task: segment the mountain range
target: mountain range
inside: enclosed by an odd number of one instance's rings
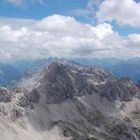
[[[139,58],[135,58],[126,60],[122,60],[114,58],[110,59],[109,58],[105,58],[99,59],[96,58],[92,59],[73,59],[67,60],[74,63],[83,65],[92,66],[99,68],[104,69],[113,75],[117,78],[128,77],[134,82],[137,83],[140,79],[140,60]],[[59,60],[58,58],[53,58],[51,57],[47,59],[29,60],[22,60],[11,63],[6,63],[8,64],[2,63],[0,63],[0,85],[3,86],[10,86],[14,84],[17,79],[19,79],[23,77],[23,75],[28,74],[29,74],[29,71],[33,71],[33,70],[41,68],[43,66],[55,61]],[[61,60],[64,60],[63,57]]]
[[[54,60],[46,64],[42,63],[39,67],[36,65],[25,74],[16,82],[16,86],[13,88],[0,87],[0,135],[2,140],[23,140],[27,139],[32,140],[99,140],[140,140],[140,87],[133,82],[128,77],[118,79],[103,69],[91,66],[86,66],[62,59]]]

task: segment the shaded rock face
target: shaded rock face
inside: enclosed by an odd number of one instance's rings
[[[40,96],[38,92],[34,89],[35,90],[33,90],[30,92],[26,90],[24,92],[23,97],[22,95],[19,99],[19,103],[18,103],[20,106],[25,108],[26,107],[30,107],[32,110],[34,108],[34,104],[37,104],[39,102]]]
[[[46,96],[46,102],[49,103],[61,103],[61,102],[66,100],[68,99],[72,99],[74,95],[73,95],[75,92],[73,87],[72,80],[69,75],[64,66],[58,65],[60,64],[53,63],[53,64],[49,66],[48,71],[44,76],[41,82],[41,85],[37,88],[37,92],[38,90],[40,94],[43,94],[43,92]],[[44,82],[45,81],[47,82]]]
[[[132,98],[133,97],[136,95],[140,95],[140,92],[137,86],[128,79],[124,78],[121,79],[115,82],[109,82],[104,85],[100,86],[99,87],[99,91],[101,96],[103,97],[107,97],[107,99],[111,101],[114,100],[126,101],[130,101]]]
[[[4,103],[9,102],[10,102],[12,97],[12,93],[13,95],[12,91],[7,89],[3,87],[1,87],[0,90],[0,102],[6,102]]]
[[[25,88],[10,90],[4,88],[0,88],[0,111],[0,130],[4,130],[5,128],[6,134],[12,133],[13,137],[8,137],[8,140],[19,140],[23,140],[23,135],[32,140],[47,140],[45,139],[54,140],[75,140],[73,139],[80,140],[94,139],[99,140],[140,140],[140,126],[138,122],[140,121],[140,101],[137,95],[140,95],[140,91],[138,87],[132,82],[127,78],[123,78],[119,80],[115,78],[111,75],[106,72],[102,70],[90,67],[86,67],[75,64],[64,62],[54,62],[48,66],[43,69],[40,73],[37,80],[31,89],[23,89]],[[0,136],[3,136],[2,139],[7,140],[7,138],[3,131],[0,131]],[[8,120],[8,122],[4,123],[3,121]],[[15,122],[14,126],[12,123]],[[3,119],[1,122],[1,118]]]
[[[77,68],[73,67],[69,67],[64,65],[60,63],[54,62],[56,63],[52,63],[45,72],[42,79],[40,80],[40,84],[36,89],[36,91],[40,94],[44,94],[44,95],[46,99],[44,100],[48,103],[61,103],[64,101],[68,100],[72,100],[77,96],[82,96],[86,94],[92,94],[92,88],[95,86],[93,84],[93,87],[89,84],[88,84],[86,75],[84,76],[82,75],[82,71],[80,72],[81,71]]]
[[[121,101],[130,101],[132,97],[139,94],[140,96],[140,92],[137,86],[131,81],[127,78],[123,78],[119,80],[118,80],[114,78],[109,74],[101,70],[95,69],[90,67],[86,67],[65,65],[61,63],[56,62],[51,64],[48,68],[44,70],[44,75],[43,75],[41,80],[40,81],[40,85],[36,88],[36,92],[40,94],[44,94],[45,99],[46,103],[60,103],[67,100],[73,100],[78,96],[90,95],[94,94],[98,94],[102,97],[106,98],[110,101],[120,100]]]

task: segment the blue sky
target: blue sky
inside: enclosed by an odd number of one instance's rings
[[[0,61],[2,58],[7,59],[14,59],[37,58],[49,56],[64,57],[71,57],[71,56],[88,58],[97,57],[114,57],[121,58],[140,57],[140,4],[139,0],[73,0],[1,0],[0,3],[0,56],[1,54]],[[27,52],[29,50],[24,57],[23,53]],[[18,57],[23,56],[20,58]]]
[[[13,2],[17,0],[1,0],[0,3],[0,16],[5,17],[17,18],[34,19],[41,19],[45,17],[50,15],[57,14],[68,16],[72,16],[76,18],[79,21],[84,23],[95,24],[96,24],[95,19],[92,15],[92,12],[91,15],[77,15],[76,10],[86,10],[87,7],[89,2],[88,0],[44,0],[43,3],[31,2],[29,2],[33,0],[24,0],[28,2],[25,3],[25,2],[18,5],[15,3]],[[130,26],[118,26],[117,24],[113,23],[112,24],[113,28],[117,31],[122,35],[126,35],[130,33],[140,33],[140,28],[133,28]],[[21,1],[23,0],[18,0]]]
[[[16,5],[9,3],[11,2],[7,2],[3,0],[1,1],[0,2],[0,14],[1,16],[14,17],[25,18],[40,19],[49,15],[56,14],[68,15],[70,14],[69,12],[74,9],[85,9],[87,5],[88,0],[44,0],[43,4],[38,4],[32,3],[34,4],[29,3],[26,5]]]

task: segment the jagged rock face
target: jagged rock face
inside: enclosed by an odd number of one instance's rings
[[[108,81],[115,81],[115,79],[108,74],[100,70],[86,67],[65,65],[64,64],[55,62],[56,63],[53,63],[46,69],[45,70],[39,85],[36,89],[37,92],[44,95],[45,102],[50,103],[60,103],[67,100],[72,100],[76,97],[79,96],[83,96],[88,94],[92,94],[96,92],[97,92],[97,85],[101,85],[107,82]]]
[[[12,91],[7,89],[3,87],[1,87],[0,90],[0,102],[6,102],[4,103],[9,102],[10,102],[12,97],[12,93],[13,95]]]
[[[64,67],[65,66],[61,66],[58,64],[53,63],[50,67],[49,65],[48,71],[44,76],[41,82],[41,85],[36,89],[42,94],[44,93],[46,95],[46,99],[47,103],[59,103],[67,99],[72,99],[74,95],[75,92],[73,86],[71,79],[68,73]],[[46,82],[43,81],[46,80]]]
[[[31,89],[22,89],[24,88],[13,90],[13,91],[1,88],[0,91],[0,107],[6,112],[6,116],[0,113],[0,129],[5,131],[0,131],[0,135],[3,140],[23,140],[23,136],[29,139],[34,140],[74,140],[72,139],[81,140],[86,140],[91,137],[97,140],[140,140],[140,127],[139,123],[140,117],[140,99],[137,98],[140,93],[139,88],[133,83],[129,79],[125,78],[118,80],[107,73],[105,71],[90,67],[86,67],[70,63],[62,62],[55,62],[44,68],[39,75],[39,77]],[[11,133],[12,137],[6,137],[5,133],[7,134]]]
[[[107,99],[111,101],[112,100],[128,101],[130,101],[132,98],[133,97],[136,95],[140,95],[140,92],[137,86],[128,79],[127,78],[123,78],[115,82],[109,82],[101,86],[99,86],[99,91],[101,96],[103,97],[107,97]]]
[[[96,94],[98,94],[102,97],[104,97],[111,101],[119,100],[122,101],[130,101],[133,96],[140,94],[138,87],[131,81],[127,78],[123,78],[119,80],[118,80],[114,78],[109,74],[101,70],[95,69],[90,67],[72,66],[66,65],[59,63],[55,62],[57,63],[53,63],[47,68],[49,69],[45,69],[44,74],[41,80],[40,79],[40,84],[36,89],[36,91],[40,94],[44,94],[45,102],[50,103],[60,103],[67,100],[73,100],[75,97],[80,96]]]
[[[28,90],[25,90],[23,96],[22,95],[20,99],[19,97],[19,102],[18,103],[20,106],[25,108],[26,107],[30,107],[31,109],[34,108],[34,104],[37,104],[39,102],[40,96],[38,92],[34,89],[34,91],[33,89],[30,93]]]
[[[90,134],[94,136],[99,139],[112,140],[112,139],[125,140],[129,139],[133,140],[137,139],[127,130],[124,130],[131,125],[124,121],[122,121],[123,117],[118,113],[126,107],[122,107],[124,103],[130,102],[135,95],[139,94],[139,90],[129,79],[125,78],[118,80],[114,78],[109,74],[101,70],[96,69],[88,67],[84,67],[76,65],[69,65],[57,62],[52,64],[46,69],[44,69],[42,77],[39,81],[38,84],[34,90],[39,94],[39,101],[36,106],[33,112],[29,116],[30,120],[35,120],[36,116],[38,120],[44,124],[41,128],[37,128],[38,124],[33,121],[32,122],[39,131],[44,131],[53,127],[58,126],[63,132],[68,137],[72,136],[78,139],[85,139]],[[123,102],[118,111],[116,107],[115,101]],[[41,113],[42,110],[44,112],[42,117]],[[95,129],[98,129],[102,132],[99,132]],[[112,115],[117,115],[113,118]],[[136,127],[137,131],[140,131]],[[43,116],[47,116],[47,118]],[[133,126],[130,127],[135,128]]]

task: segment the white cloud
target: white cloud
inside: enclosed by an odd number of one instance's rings
[[[77,16],[85,17],[87,19],[91,21],[92,19],[93,21],[93,17],[94,17],[96,13],[96,9],[100,4],[103,0],[88,0],[87,5],[85,9],[84,8],[82,9],[75,9],[68,12],[70,15]]]
[[[131,34],[130,36],[129,34],[129,39],[135,43],[139,43],[140,45],[140,34]]]
[[[0,17],[0,27],[7,25],[11,25],[9,26],[14,29],[18,29],[25,26],[26,27],[32,27],[32,25],[36,23],[36,20],[28,19],[23,19],[17,18],[19,19],[15,18],[12,18]]]
[[[0,27],[0,33],[1,31],[0,35],[0,39],[1,43],[3,41],[7,42],[5,41],[14,42],[18,42],[18,39],[23,36],[27,34],[28,33],[26,28],[23,27],[19,30],[13,30],[8,26],[2,26],[4,27]]]
[[[128,37],[128,43],[129,41],[128,45],[130,46],[137,47],[140,51],[140,34],[130,34]]]
[[[96,26],[92,26],[88,24],[83,24],[77,21],[73,18],[64,16],[57,15],[53,15],[37,21],[24,20],[17,20],[19,24],[17,26],[13,26],[13,22],[9,22],[10,18],[6,24],[6,19],[4,22],[0,22],[1,26],[0,27],[0,61],[4,60],[25,59],[34,59],[51,56],[56,57],[63,57],[67,58],[82,57],[88,58],[97,57],[125,57],[140,56],[140,53],[138,53],[139,47],[135,47],[137,46],[140,39],[140,35],[130,35],[127,37],[122,37],[116,32],[114,32],[111,25],[106,23],[100,24]],[[20,25],[20,21],[23,23]],[[15,21],[16,23],[16,18]]]
[[[89,0],[87,5],[87,9],[91,11],[92,11],[96,10],[94,9],[96,5],[97,6],[104,0]]]
[[[75,9],[73,10],[72,10],[68,12],[70,15],[77,16],[81,16],[84,17],[82,16],[86,17],[92,14],[91,13],[89,10],[85,9]]]
[[[109,34],[113,34],[113,31],[111,25],[106,23],[101,24],[97,25],[94,29],[95,34],[101,39],[103,38]]]
[[[99,21],[111,21],[109,22],[115,21],[120,25],[128,25],[134,27],[140,27],[140,2],[136,2],[135,0],[106,0],[102,2],[99,8],[99,10],[96,14],[97,17]]]

